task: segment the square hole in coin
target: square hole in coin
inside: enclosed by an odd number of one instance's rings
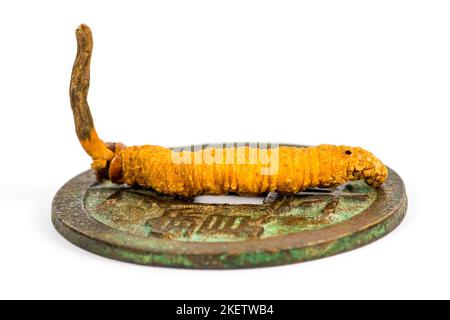
[[[203,196],[198,196],[194,198],[194,203],[215,204],[231,204],[238,205],[247,204],[258,205],[262,205],[265,197],[252,197],[233,195],[221,195],[217,196],[209,195],[201,195]]]

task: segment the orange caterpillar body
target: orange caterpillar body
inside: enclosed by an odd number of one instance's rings
[[[387,168],[373,154],[358,147],[323,145],[305,148],[282,146],[265,149],[249,146],[243,146],[223,148],[208,148],[195,151],[176,151],[163,147],[150,145],[126,147],[120,143],[105,144],[97,135],[87,101],[87,96],[89,85],[89,67],[92,50],[92,35],[88,26],[82,25],[76,31],[78,50],[72,74],[70,93],[77,134],[84,149],[93,159],[92,168],[97,171],[99,177],[118,183],[147,187],[164,194],[190,197],[203,194],[218,194],[235,193],[245,195],[256,195],[274,191],[281,193],[296,193],[309,187],[327,187],[340,185],[347,181],[363,179],[370,185],[376,187],[383,183],[387,177]]]
[[[277,153],[276,165],[263,161],[258,157],[251,158],[251,154],[258,154],[258,149],[246,146],[226,149],[211,148],[192,152],[188,151],[175,156],[179,158],[189,159],[188,163],[174,163],[174,151],[158,146],[137,146],[126,148],[116,152],[109,170],[109,178],[114,182],[151,188],[161,193],[188,197],[203,194],[218,194],[235,193],[243,195],[257,195],[274,191],[281,193],[296,193],[309,187],[324,187],[337,186],[351,180],[365,179],[370,186],[378,186],[386,179],[387,173],[386,167],[370,153],[360,148],[353,148],[345,146],[321,145],[316,147],[301,148],[297,147],[276,147],[276,149],[268,149],[270,159],[270,153]],[[205,163],[204,159],[221,152],[218,161],[211,163]],[[226,155],[232,153],[232,164],[225,159]],[[274,165],[273,172],[263,172],[270,167]],[[237,160],[242,154],[242,161]]]

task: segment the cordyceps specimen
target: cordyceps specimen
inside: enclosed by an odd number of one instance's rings
[[[385,181],[388,173],[384,164],[371,153],[358,147],[326,145],[302,148],[298,147],[278,146],[267,148],[259,146],[233,146],[201,149],[196,151],[174,150],[158,146],[148,145],[127,147],[121,143],[104,143],[97,135],[87,101],[90,73],[90,65],[93,43],[91,31],[86,25],[81,25],[76,31],[78,50],[71,78],[70,95],[77,133],[80,143],[93,160],[92,167],[101,179],[108,179],[112,182],[151,188],[160,193],[188,197],[204,194],[218,194],[235,193],[243,195],[257,195],[274,191],[280,193],[296,193],[309,187],[326,187],[337,186],[348,181],[364,179],[370,186],[377,187]]]

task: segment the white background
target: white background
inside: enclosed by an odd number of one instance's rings
[[[450,106],[450,3],[446,1],[232,1],[46,1],[2,1],[0,5],[0,169],[0,298],[237,298],[450,298],[450,264],[449,249],[450,217],[448,185],[449,175],[448,110]],[[317,261],[280,267],[235,271],[196,271],[137,266],[105,259],[76,248],[58,235],[50,223],[51,201],[58,188],[70,178],[89,167],[90,161],[76,139],[68,95],[69,78],[76,50],[74,31],[79,23],[87,23],[95,33],[90,102],[98,132],[104,140],[136,144],[183,145],[195,143],[233,141],[274,141],[309,144],[325,143],[359,145],[371,151],[404,177],[409,198],[409,208],[406,220],[395,232],[380,241],[355,251]]]

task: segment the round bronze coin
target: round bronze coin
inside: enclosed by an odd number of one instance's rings
[[[404,185],[398,174],[389,168],[389,178],[380,188],[371,188],[362,181],[351,182],[337,188],[315,188],[293,195],[285,196],[269,194],[262,204],[235,204],[199,203],[192,200],[161,195],[153,191],[104,182],[97,182],[93,171],[84,172],[71,180],[59,190],[54,200],[52,210],[52,220],[57,231],[76,246],[106,257],[140,264],[172,267],[224,269],[258,267],[287,264],[320,258],[355,249],[383,237],[399,225],[406,213],[407,201]]]

